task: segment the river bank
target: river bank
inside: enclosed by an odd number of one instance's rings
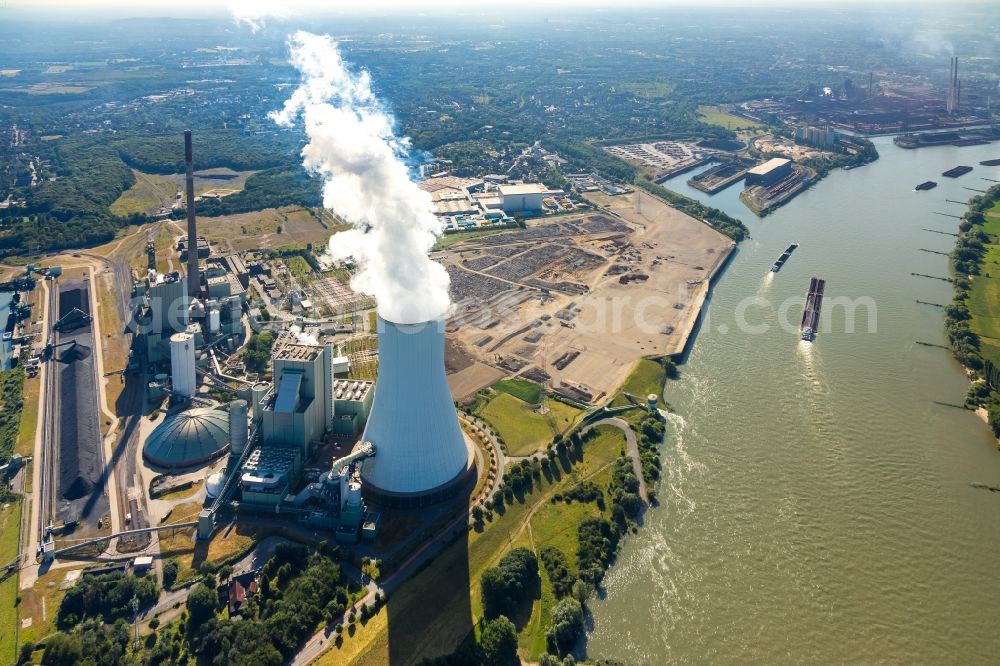
[[[997,337],[1000,332],[1000,283],[991,275],[989,257],[1000,253],[1000,185],[994,185],[982,194],[972,198],[959,226],[959,235],[950,256],[955,295],[952,301],[945,309],[945,327],[954,357],[967,368],[971,381],[965,404],[987,422],[995,436],[1000,437],[1000,343]]]
[[[946,199],[965,200],[982,178],[1000,179],[1000,169],[982,167],[927,194],[912,187],[958,164],[975,164],[995,156],[991,146],[950,147],[905,151],[883,137],[875,140],[881,158],[862,168],[832,171],[825,180],[762,220],[750,218],[732,187],[709,197],[685,184],[694,171],[664,186],[747,221],[751,233],[713,290],[696,342],[667,397],[673,409],[663,450],[664,478],[658,488],[659,509],[648,514],[640,534],[625,542],[617,562],[605,578],[606,596],[592,604],[589,656],[638,663],[726,661],[837,661],[988,662],[1000,647],[992,618],[1000,609],[1000,586],[993,572],[1000,531],[997,496],[973,484],[997,485],[1000,463],[993,437],[971,411],[944,406],[961,403],[969,382],[948,351],[919,344],[946,345],[943,309],[919,303],[948,304],[954,288],[947,282],[912,275],[946,276],[953,237],[921,230],[954,232],[954,221],[933,213],[957,211]],[[804,291],[811,276],[826,278],[828,299],[816,344],[800,343],[796,328]],[[769,274],[770,265],[792,240],[801,244],[779,274]]]

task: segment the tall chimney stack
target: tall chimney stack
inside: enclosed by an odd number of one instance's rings
[[[187,274],[189,295],[196,298],[200,292],[200,277],[198,259],[197,231],[194,194],[193,165],[192,134],[191,130],[185,130],[185,154],[187,214],[188,248],[188,269]]]

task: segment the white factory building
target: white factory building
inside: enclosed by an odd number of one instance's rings
[[[552,194],[543,184],[507,184],[498,186],[498,191],[502,210],[507,214],[530,212],[540,212],[543,208],[543,199]]]

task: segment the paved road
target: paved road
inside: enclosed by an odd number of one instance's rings
[[[649,499],[646,486],[644,479],[636,436],[633,430],[627,422],[619,418],[614,417],[598,420],[593,423],[584,430],[585,432],[599,425],[607,425],[615,427],[621,430],[625,436],[627,444],[627,449],[632,460],[634,472],[639,482],[639,494],[644,503],[649,504]]]

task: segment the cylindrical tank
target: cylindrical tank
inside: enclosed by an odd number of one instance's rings
[[[390,506],[419,506],[444,499],[461,486],[473,464],[473,459],[460,427],[445,373],[444,356],[444,321],[435,321],[417,324],[397,324],[378,318],[379,371],[372,408],[362,440],[375,444],[379,455],[365,461],[361,472],[366,492],[377,503]]]
[[[266,382],[259,382],[252,387],[251,392],[251,397],[252,413],[254,422],[258,421],[261,417],[263,406],[263,400],[271,385]]]
[[[208,331],[213,334],[217,334],[220,328],[220,323],[221,316],[218,308],[213,307],[208,312]]]
[[[172,335],[170,339],[172,388],[173,392],[182,396],[189,398],[195,394],[196,388],[195,355],[195,343],[193,335],[184,332],[180,332]]]
[[[230,442],[232,452],[237,455],[242,454],[246,447],[248,442],[249,433],[248,422],[248,406],[246,400],[233,400],[229,405]]]

